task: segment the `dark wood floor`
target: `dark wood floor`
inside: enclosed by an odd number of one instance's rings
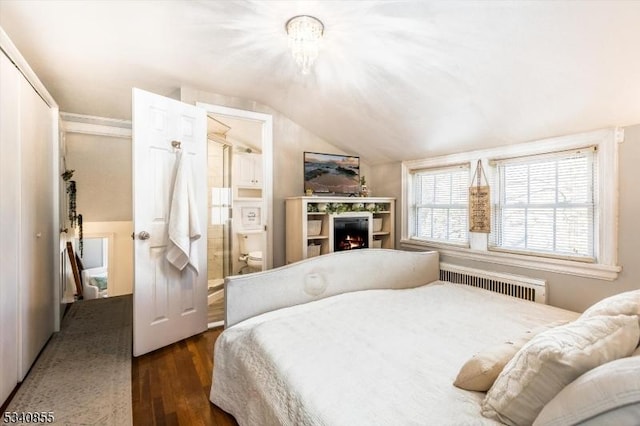
[[[215,425],[224,426],[237,424],[234,418],[214,405],[209,400],[213,362],[213,345],[223,328],[218,328],[201,334],[134,359],[132,367],[133,422],[135,426],[143,425]]]

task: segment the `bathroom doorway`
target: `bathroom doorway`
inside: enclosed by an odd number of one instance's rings
[[[208,274],[208,317],[209,327],[216,327],[224,324],[224,277],[256,272],[272,267],[271,236],[271,167],[272,131],[271,116],[264,114],[218,106],[197,103],[208,112],[208,187],[209,209],[207,252]]]

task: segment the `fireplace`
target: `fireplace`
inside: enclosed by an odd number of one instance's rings
[[[369,224],[370,218],[365,216],[366,217],[336,217],[333,223],[334,251],[340,251],[365,248],[369,248]]]

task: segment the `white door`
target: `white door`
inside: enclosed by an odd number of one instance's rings
[[[0,53],[0,124],[0,183],[0,255],[0,406],[4,403],[20,379],[19,374],[19,356],[20,336],[18,327],[19,321],[18,296],[21,277],[19,266],[20,229],[16,224],[20,223],[20,171],[19,162],[20,158],[19,147],[15,142],[20,140],[20,72],[1,51]]]
[[[206,112],[200,108],[133,88],[133,149],[134,247],[134,310],[133,347],[135,357],[207,330],[207,236],[206,187],[207,183]],[[168,262],[165,257],[168,243],[168,226],[172,189],[176,172],[177,149],[172,146],[172,141],[179,141],[183,160],[190,160],[201,235],[193,246],[198,252],[198,274],[189,265],[181,271]]]

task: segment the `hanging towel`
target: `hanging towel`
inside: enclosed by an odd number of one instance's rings
[[[169,240],[166,258],[173,266],[182,271],[188,264],[198,273],[198,259],[196,242],[201,236],[194,190],[194,185],[191,171],[189,153],[184,154],[180,151],[177,155],[178,166],[174,186],[170,209],[168,232]]]

